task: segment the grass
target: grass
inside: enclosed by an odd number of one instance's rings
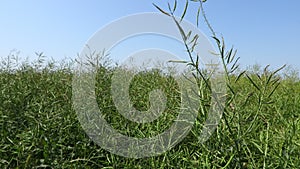
[[[0,74],[0,127],[1,140],[0,145],[0,168],[7,168],[224,168],[297,168],[300,164],[300,137],[299,133],[300,127],[300,97],[298,93],[300,89],[300,83],[298,79],[281,76],[278,72],[262,70],[257,75],[249,71],[238,76],[233,74],[228,77],[228,95],[224,115],[217,129],[206,143],[199,143],[197,138],[209,109],[209,89],[202,85],[201,108],[196,122],[191,132],[174,148],[159,156],[137,159],[127,158],[112,154],[91,141],[82,129],[72,105],[72,73],[71,66],[67,64],[43,63],[42,59],[38,59],[36,62],[19,64],[18,67],[3,64]],[[173,79],[156,71],[144,72],[137,74],[131,83],[130,90],[130,98],[136,109],[144,111],[149,107],[149,92],[160,87],[165,92],[168,99],[165,112],[156,120],[148,124],[139,124],[126,119],[117,112],[109,91],[111,79],[114,69],[103,66],[98,69],[96,86],[97,102],[109,124],[125,135],[141,138],[153,136],[163,131],[172,124],[177,114],[180,99],[176,84]],[[14,61],[11,57],[9,65],[13,65]],[[203,84],[203,80],[199,79],[199,84]]]

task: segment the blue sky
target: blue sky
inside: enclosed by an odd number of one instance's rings
[[[85,1],[63,0],[65,1],[51,0],[38,1],[36,0],[29,0],[25,1],[0,1],[0,57],[6,56],[14,49],[20,51],[20,57],[34,57],[36,52],[43,52],[47,56],[58,60],[65,57],[74,58],[81,50],[89,38],[102,27],[119,18],[129,15],[142,12],[158,12],[152,5],[154,2],[163,8],[167,7],[167,1],[155,0],[134,0],[112,1],[87,0]],[[276,68],[284,64],[289,64],[300,69],[300,54],[298,51],[300,48],[299,38],[300,40],[300,1],[296,0],[285,1],[273,0],[260,1],[256,0],[252,1],[230,0],[223,1],[215,0],[209,0],[204,5],[208,17],[217,34],[225,38],[228,47],[234,46],[238,50],[238,54],[241,58],[241,65],[244,66],[256,64],[265,65],[270,64],[272,68]],[[195,15],[198,5],[197,3],[190,3],[189,9],[186,19],[195,24]],[[205,25],[201,21],[200,28],[207,36],[211,35]],[[180,1],[178,11],[179,16],[184,5],[184,1]]]

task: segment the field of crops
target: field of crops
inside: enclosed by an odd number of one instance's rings
[[[16,61],[11,58],[3,59],[0,74],[0,131],[1,138],[0,145],[0,168],[223,168],[296,168],[300,166],[300,94],[300,83],[297,77],[284,74],[285,69],[275,72],[268,69],[256,71],[250,70],[240,76],[232,74],[227,79],[227,91],[225,111],[216,131],[205,143],[199,143],[197,138],[210,106],[210,96],[209,91],[203,80],[199,80],[201,96],[199,96],[201,106],[198,113],[198,117],[191,132],[177,145],[172,149],[158,156],[136,159],[122,157],[111,153],[103,149],[92,141],[82,129],[72,105],[72,64],[64,63],[45,63],[41,58],[34,62],[15,65]],[[173,122],[177,114],[180,99],[176,84],[173,79],[156,71],[144,72],[137,75],[133,80],[129,89],[131,100],[135,108],[141,110],[147,110],[149,106],[148,95],[150,91],[159,88],[165,92],[168,100],[165,111],[158,119],[148,124],[139,124],[128,120],[118,114],[110,94],[110,83],[114,68],[99,66],[97,74],[97,81],[96,88],[97,102],[107,122],[124,135],[140,138],[153,136],[167,129]]]

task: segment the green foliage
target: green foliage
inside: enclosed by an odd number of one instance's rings
[[[199,79],[199,85],[202,91],[202,105],[199,111],[199,116],[191,133],[179,144],[174,148],[160,156],[134,160],[111,154],[95,144],[89,139],[81,127],[72,108],[71,102],[72,88],[72,72],[70,66],[54,67],[54,63],[49,63],[44,66],[33,67],[29,64],[21,66],[17,69],[3,70],[0,75],[0,99],[1,103],[0,110],[1,141],[0,146],[0,162],[1,168],[32,168],[39,167],[58,168],[98,168],[104,167],[121,168],[125,167],[130,168],[216,168],[224,167],[235,168],[241,163],[241,167],[256,168],[295,168],[299,166],[300,138],[298,133],[300,129],[299,104],[300,98],[298,92],[300,88],[300,82],[284,78],[274,71],[266,70],[260,74],[255,74],[248,72],[238,75],[232,74],[228,76],[228,84],[230,88],[224,116],[228,122],[223,118],[217,130],[209,140],[203,144],[199,144],[197,137],[201,129],[209,108],[210,99],[209,91],[203,79]],[[139,138],[153,136],[165,130],[174,120],[179,102],[178,87],[174,79],[157,71],[143,72],[136,75],[131,84],[131,99],[137,109],[145,110],[149,107],[148,93],[154,89],[162,88],[168,98],[167,109],[162,117],[149,124],[138,124],[131,122],[118,114],[111,99],[109,90],[110,86],[110,79],[114,70],[113,68],[100,67],[98,70],[96,87],[97,101],[99,105],[107,115],[106,120],[113,126],[124,134]]]

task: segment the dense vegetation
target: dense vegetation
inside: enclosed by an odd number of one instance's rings
[[[126,158],[109,153],[91,141],[82,128],[72,107],[72,66],[68,64],[44,63],[41,58],[31,64],[23,63],[14,68],[12,59],[2,62],[0,74],[0,131],[0,168],[100,168],[104,167],[111,168],[219,168],[224,167],[233,168],[237,167],[248,168],[297,168],[300,164],[300,94],[300,82],[296,78],[266,69],[258,72],[249,71],[238,76],[230,75],[228,81],[228,100],[223,117],[216,131],[208,141],[202,144],[199,143],[197,137],[201,129],[201,125],[209,107],[209,95],[207,94],[202,98],[203,109],[199,110],[199,117],[194,127],[190,133],[184,140],[171,150],[159,156],[139,159]],[[130,89],[132,102],[137,109],[145,110],[149,107],[148,93],[159,86],[166,93],[168,100],[166,112],[157,120],[149,124],[138,124],[128,121],[117,113],[110,95],[110,79],[114,69],[101,66],[98,71],[96,89],[98,104],[107,115],[106,119],[113,126],[125,134],[136,137],[149,137],[161,132],[173,122],[179,100],[177,87],[172,78],[163,75],[156,71],[139,73],[133,80]],[[201,90],[207,92],[207,88],[202,86]]]

